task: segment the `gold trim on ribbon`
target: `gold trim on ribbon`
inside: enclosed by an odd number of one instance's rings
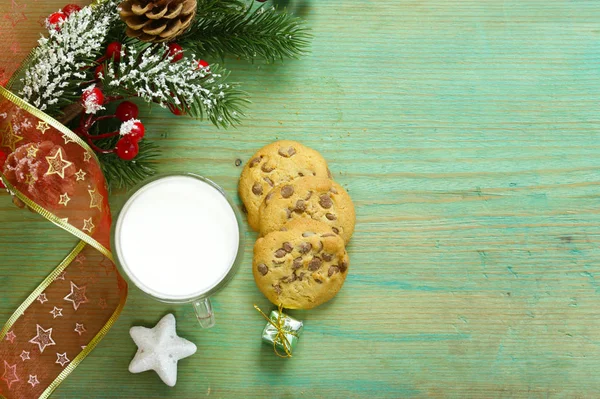
[[[0,85],[0,96],[2,96],[17,106],[23,109],[39,119],[46,122],[60,132],[64,134],[81,146],[86,151],[91,154],[99,164],[99,160],[94,151],[90,148],[86,142],[82,140],[79,136],[55,119],[36,108]]]
[[[10,330],[19,317],[21,317],[26,309],[32,304],[55,279],[63,271],[67,268],[67,267],[83,249],[86,244],[84,241],[80,241],[77,245],[71,252],[42,282],[15,311],[9,318],[1,331],[0,329],[0,340],[3,340],[8,331]]]
[[[121,296],[119,304],[107,322],[91,341],[87,345],[55,379],[41,394],[37,399],[47,399],[52,393],[66,378],[92,351],[115,323],[122,311],[126,302],[126,296]],[[80,241],[67,257],[57,266],[15,311],[7,321],[4,327],[0,332],[0,340],[2,340],[18,319],[24,312],[43,292],[71,263],[87,244],[86,242]],[[6,399],[1,393],[0,399]]]
[[[66,223],[55,215],[33,201],[13,186],[0,171],[0,177],[3,181],[9,191],[29,207],[56,225],[62,228],[88,244],[100,252],[114,263],[114,259],[110,251],[100,243],[92,237],[84,233],[70,224]]]
[[[37,399],[47,399],[52,393],[83,360],[87,357],[112,327],[121,313],[126,303],[126,295],[121,297],[119,304],[108,321],[96,335],[76,357],[72,361],[55,379]]]
[[[0,171],[0,176],[9,191],[30,208],[56,225],[77,237],[81,240],[71,252],[42,282],[14,312],[0,331],[0,340],[4,338],[7,333],[23,313],[54,280],[60,273],[66,269],[77,255],[88,245],[93,247],[114,263],[113,256],[109,250],[92,237],[73,227],[33,201],[13,186]],[[118,306],[105,324],[96,335],[86,346],[40,395],[37,399],[47,399],[52,393],[66,378],[92,351],[112,327],[121,313],[126,301],[126,295],[121,295]],[[0,85],[0,95],[39,119],[46,122],[60,132],[66,135],[94,157],[95,161],[99,163],[97,156],[83,140],[69,129],[53,118],[29,104]],[[9,87],[14,83],[16,72],[8,83]],[[0,399],[6,399],[1,393]],[[26,61],[34,54],[32,52]],[[22,67],[17,71],[22,73]]]

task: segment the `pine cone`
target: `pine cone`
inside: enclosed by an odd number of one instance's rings
[[[130,37],[135,37],[143,41],[150,42],[160,42],[173,40],[177,36],[181,34],[188,28],[195,16],[197,7],[197,0],[124,0],[120,5],[120,14],[121,18],[127,25],[126,34]]]

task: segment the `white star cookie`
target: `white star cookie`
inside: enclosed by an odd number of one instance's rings
[[[175,386],[177,379],[177,364],[179,360],[190,356],[196,352],[197,348],[195,344],[178,336],[176,332],[176,318],[171,314],[167,314],[158,323],[155,327],[151,329],[143,327],[131,327],[130,334],[138,348],[137,352],[129,367],[130,373],[138,373],[150,370],[154,370],[166,385],[171,386]]]

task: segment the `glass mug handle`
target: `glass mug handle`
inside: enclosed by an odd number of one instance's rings
[[[215,318],[210,299],[207,297],[194,301],[193,304],[197,319],[199,323],[202,328],[212,328],[215,324]]]

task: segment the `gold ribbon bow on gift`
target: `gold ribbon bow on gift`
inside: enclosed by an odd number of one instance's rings
[[[296,331],[286,330],[284,327],[283,309],[283,305],[281,303],[278,307],[278,317],[276,322],[273,322],[256,304],[254,307],[273,327],[277,329],[277,333],[273,340],[273,345],[274,351],[279,357],[284,358],[292,358],[292,347],[286,335],[289,334],[294,336],[298,338]],[[281,342],[281,346],[284,347],[285,355],[281,354],[278,350],[276,345]]]

